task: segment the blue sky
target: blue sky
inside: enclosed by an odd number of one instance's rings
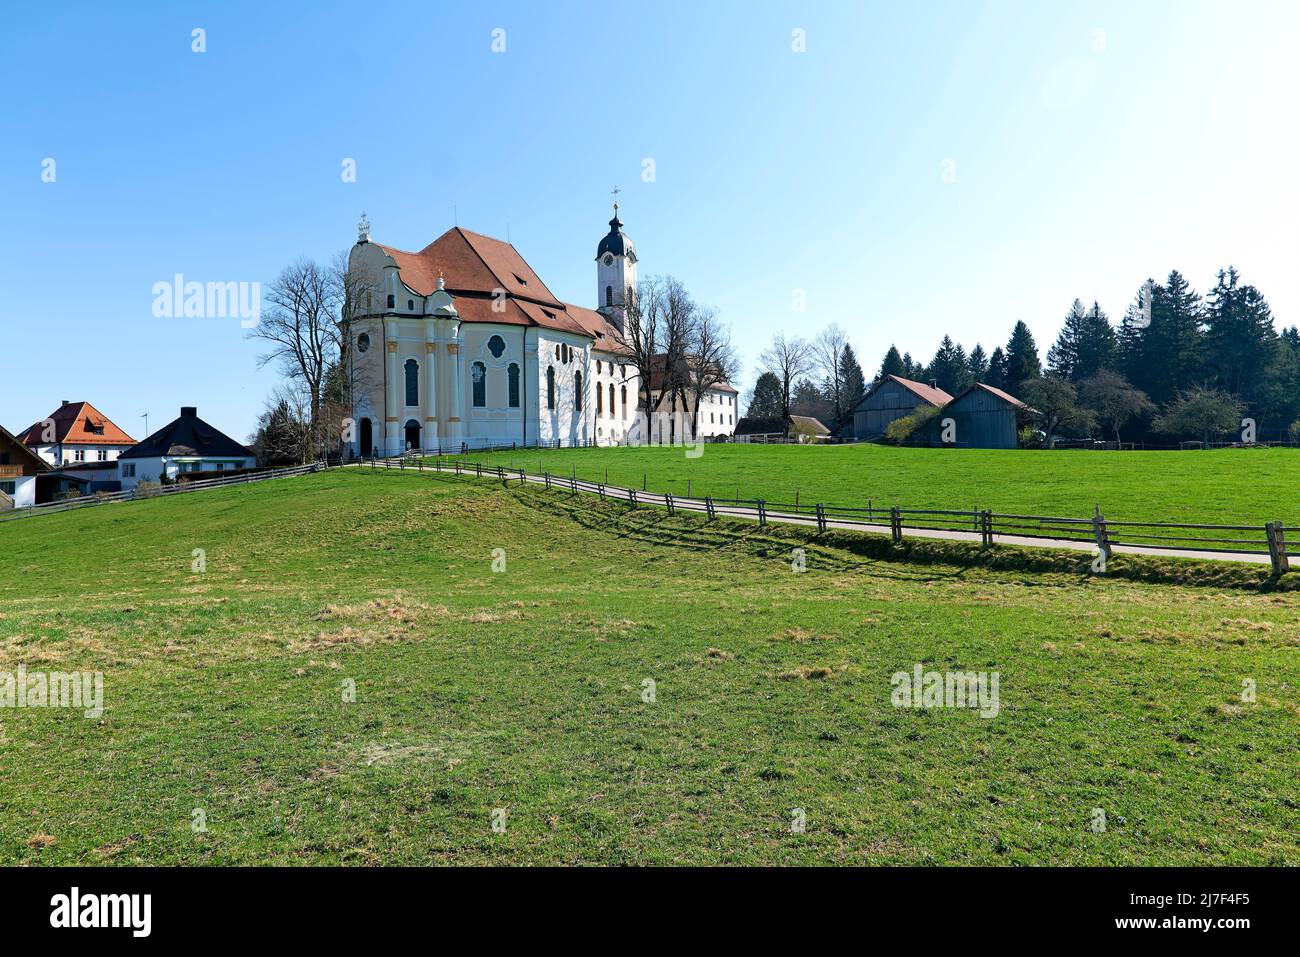
[[[1073,297],[1096,299],[1117,320],[1143,280],[1180,268],[1202,292],[1229,262],[1268,296],[1279,325],[1300,322],[1300,126],[1297,5],[1253,3],[695,3],[33,4],[9,8],[0,42],[0,277],[7,296],[0,306],[0,424],[17,431],[68,399],[88,399],[138,438],[188,404],[235,437],[246,438],[275,377],[234,319],[154,318],[152,286],[179,273],[198,281],[266,282],[299,255],[325,259],[352,244],[363,208],[380,242],[418,250],[454,224],[512,241],[560,298],[595,306],[594,255],[615,185],[645,273],[671,273],[730,322],[751,384],[756,356],[777,329],[811,335],[832,320],[846,329],[870,376],[890,342],[927,359],[944,333],[991,350],[1023,318],[1045,351]],[[206,30],[206,53],[191,52],[193,28]],[[341,181],[343,159],[356,159],[357,182]],[[792,50],[792,30],[806,31],[806,53]],[[495,28],[505,30],[505,53],[491,51]],[[42,182],[44,159],[55,159],[55,182]],[[795,311],[794,289],[806,291],[806,312]]]

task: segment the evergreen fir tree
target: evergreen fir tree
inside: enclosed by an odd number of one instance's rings
[[[1253,286],[1240,284],[1235,267],[1218,273],[1217,284],[1208,294],[1205,311],[1207,368],[1213,382],[1221,389],[1241,398],[1252,410],[1260,396],[1267,371],[1274,363],[1278,336],[1273,326],[1271,311],[1262,294]]]
[[[888,375],[895,375],[906,378],[908,374],[908,362],[911,356],[905,361],[904,357],[900,356],[896,346],[891,345],[884,358],[877,376],[877,380],[882,379]]]
[[[1024,383],[1041,376],[1041,367],[1037,345],[1028,327],[1023,321],[1018,321],[1014,328],[1006,349],[1005,356],[1004,389],[1013,395],[1017,395]]]
[[[989,361],[981,345],[977,343],[968,357],[968,368],[974,382],[985,382],[989,369]]]
[[[1079,346],[1087,313],[1080,299],[1076,298],[1066,315],[1060,332],[1055,343],[1048,349],[1047,358],[1049,372],[1062,378],[1073,379],[1079,356]]]
[[[844,406],[846,414],[845,421],[851,424],[853,410],[865,395],[866,385],[862,369],[851,346],[846,344],[840,359],[840,377],[842,384]],[[901,356],[898,362],[901,368]],[[841,423],[842,429],[845,423]]]
[[[988,368],[983,381],[990,386],[1001,389],[1005,388],[1006,361],[1005,354],[1001,346],[996,346],[989,359]]]
[[[773,372],[765,372],[760,375],[755,384],[752,396],[745,413],[748,418],[782,417],[784,400],[781,381]]]

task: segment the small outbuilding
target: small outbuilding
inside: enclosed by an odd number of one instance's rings
[[[853,410],[853,434],[856,439],[874,441],[883,437],[889,425],[896,420],[911,415],[921,406],[941,407],[952,401],[952,396],[933,384],[929,385],[894,375],[887,375],[875,383]]]
[[[994,449],[1014,449],[1019,446],[1019,429],[1029,422],[1034,410],[1020,400],[1000,389],[977,382],[942,408],[937,416],[926,425],[923,439],[917,444],[961,448]]]

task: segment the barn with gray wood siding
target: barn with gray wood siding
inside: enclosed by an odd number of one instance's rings
[[[926,444],[951,446],[961,448],[1002,449],[1014,449],[1018,447],[1019,428],[1032,411],[1026,404],[1001,390],[978,382],[946,405],[927,431]],[[941,433],[943,420],[953,419],[955,443],[943,443]]]
[[[876,382],[853,410],[853,434],[856,439],[877,440],[883,436],[889,424],[898,419],[912,414],[919,406],[926,405],[940,407],[950,402],[952,397],[941,389],[897,376],[889,375]]]

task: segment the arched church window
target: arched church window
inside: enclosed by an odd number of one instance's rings
[[[370,348],[370,338],[367,333],[363,333],[358,336],[357,343],[357,347],[358,351],[364,353]]]
[[[555,407],[556,390],[555,379],[555,371],[553,365],[547,369],[547,407],[552,411]]]
[[[413,312],[414,310],[414,303],[413,299],[408,299],[407,310]]]
[[[387,297],[387,308],[391,309],[395,307],[395,295],[389,294]]]
[[[596,415],[598,416],[602,414],[603,410],[603,391],[598,384],[595,390],[596,400]]]
[[[481,408],[486,406],[486,370],[484,364],[476,361],[472,366],[472,407]]]
[[[627,392],[626,385],[622,385],[621,390],[622,417],[625,421],[627,418]]]
[[[583,399],[582,376],[581,372],[575,372],[574,399],[574,407],[575,411],[582,411],[583,407]]]
[[[497,335],[493,335],[489,340],[487,344],[488,350],[494,358],[500,358],[505,349],[505,343],[501,336]]]
[[[508,404],[510,408],[519,408],[520,404],[520,369],[519,365],[515,363],[511,363],[508,368]]]
[[[605,292],[606,307],[613,305],[612,289],[612,285],[607,285]]]
[[[560,346],[558,343],[555,347],[554,356],[557,361],[560,359]]]
[[[405,404],[409,407],[419,405],[419,367],[416,359],[409,359],[404,363],[405,381]]]
[[[611,418],[615,416],[615,387],[611,382],[608,387],[609,407],[609,415]]]

